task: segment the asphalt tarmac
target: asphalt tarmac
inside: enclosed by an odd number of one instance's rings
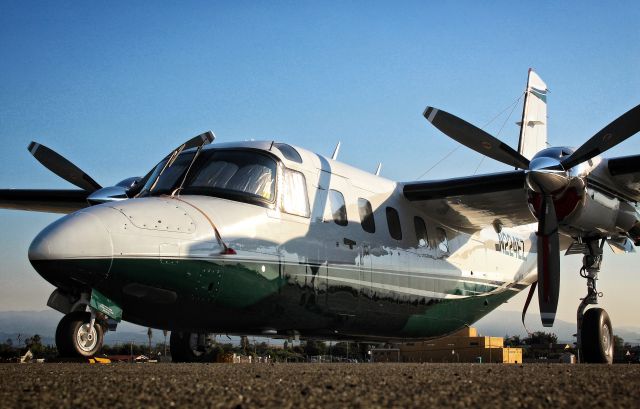
[[[0,408],[130,408],[166,408],[170,407],[231,408],[275,407],[280,408],[374,408],[378,407],[467,408],[489,407],[493,409],[504,408],[640,408],[640,365],[578,365],[544,364],[508,365],[490,364],[123,364],[97,365],[52,363],[48,364],[0,364]]]

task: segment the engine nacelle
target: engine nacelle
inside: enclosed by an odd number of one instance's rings
[[[630,204],[592,189],[588,189],[582,202],[573,213],[563,220],[562,225],[579,231],[588,232],[598,231],[610,235],[624,234],[633,228],[638,221],[635,208]]]
[[[640,221],[635,207],[629,203],[590,188],[582,188],[577,184],[566,189],[561,196],[554,197],[554,203],[561,230],[572,236],[584,236],[598,232],[606,236],[616,236],[636,232],[634,241],[640,241]],[[529,204],[532,212],[537,218],[541,200],[541,195],[531,191],[529,195]]]

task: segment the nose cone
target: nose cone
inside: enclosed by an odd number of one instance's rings
[[[97,213],[87,209],[64,217],[50,225],[37,235],[30,246],[28,254],[30,262],[39,274],[56,286],[75,286],[79,283],[89,286],[97,281],[106,277],[111,266],[113,253],[113,244],[108,230]]]

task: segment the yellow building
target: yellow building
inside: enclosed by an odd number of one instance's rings
[[[374,362],[481,362],[504,363],[522,363],[522,348],[516,348],[504,347],[504,337],[490,337],[478,336],[477,330],[472,327],[468,327],[452,335],[442,338],[426,341],[395,344],[390,348],[372,349],[372,357]]]

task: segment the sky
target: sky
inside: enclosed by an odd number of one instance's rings
[[[116,1],[64,2],[1,0],[0,5],[0,188],[73,188],[43,167],[25,149],[32,139],[51,147],[78,165],[102,185],[112,185],[125,178],[144,174],[163,156],[186,139],[211,129],[220,141],[275,138],[328,156],[341,140],[340,160],[371,172],[382,161],[382,176],[395,180],[437,179],[510,169],[463,147],[438,132],[420,115],[427,105],[437,106],[480,126],[516,148],[520,107],[509,117],[510,108],[522,93],[530,66],[548,83],[549,142],[553,145],[577,146],[614,119],[640,102],[640,5],[637,1],[515,2],[387,2],[365,1],[315,2]],[[43,310],[52,288],[28,265],[27,249],[34,236],[59,215],[0,210],[0,310]],[[640,298],[633,293],[640,285],[640,254],[616,256],[606,250],[599,286],[604,295],[602,302],[617,326],[639,326]],[[563,257],[559,318],[573,323],[579,298],[587,289],[579,275],[580,256]],[[640,153],[640,135],[607,152],[608,157]],[[526,294],[522,294],[500,308],[521,311]]]

